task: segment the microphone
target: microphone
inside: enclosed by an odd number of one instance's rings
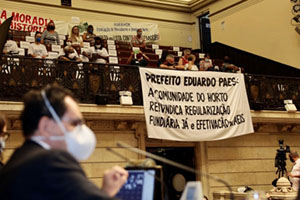
[[[124,148],[129,151],[142,155],[146,156],[153,159],[167,164],[184,170],[199,175],[204,176],[209,179],[211,179],[220,183],[221,183],[227,187],[230,193],[230,199],[233,200],[234,198],[232,189],[230,185],[224,180],[214,176],[204,173],[182,164],[156,155],[142,150],[129,145],[123,142],[118,141],[117,144],[118,147]],[[122,158],[128,161],[129,159],[122,155],[114,151],[110,148],[108,148],[106,149],[112,152],[113,152]]]

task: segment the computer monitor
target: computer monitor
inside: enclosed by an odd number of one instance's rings
[[[202,200],[203,198],[202,186],[200,181],[189,181],[186,185],[181,197],[180,200]]]
[[[154,168],[126,168],[126,169],[129,173],[129,175],[126,183],[125,183],[117,194],[116,197],[122,200],[154,200],[155,190],[155,183],[156,169]]]

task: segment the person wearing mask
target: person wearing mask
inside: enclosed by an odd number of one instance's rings
[[[209,54],[205,54],[204,59],[199,62],[200,70],[201,71],[214,71],[212,70],[213,68],[212,59],[211,61],[210,56]]]
[[[194,64],[196,59],[196,56],[192,54],[188,57],[188,62],[186,65],[185,63],[184,70],[198,71],[198,69],[197,65]]]
[[[140,51],[136,54],[136,58],[134,58],[135,53],[133,52],[131,52],[131,54],[127,61],[127,64],[140,66],[145,67],[147,66],[149,61],[150,61],[149,57],[145,55],[142,51]]]
[[[142,35],[142,29],[138,29],[137,31],[137,35],[133,36],[131,43],[133,47],[136,47],[145,48],[146,45],[145,40],[145,39]]]
[[[41,39],[41,43],[47,45],[52,45],[52,44],[56,45],[60,45],[60,41],[58,33],[55,30],[55,25],[53,21],[50,21],[47,25],[47,30],[43,32]]]
[[[123,168],[116,166],[104,172],[103,178],[102,189],[99,188],[88,179],[79,162],[88,159],[93,152],[96,146],[96,137],[92,130],[85,125],[82,114],[79,109],[79,107],[71,92],[59,86],[48,86],[40,91],[33,90],[24,95],[24,106],[20,118],[22,123],[23,135],[25,139],[24,143],[14,152],[0,173],[0,195],[2,200],[20,200],[63,199],[81,200],[86,199],[111,200],[126,181],[128,177],[128,172]]]
[[[19,52],[17,43],[13,40],[13,35],[11,30],[9,30],[6,43],[5,43],[3,51],[4,54],[18,54]]]
[[[299,156],[297,152],[298,151],[291,151],[289,154],[290,161],[293,163],[293,167],[291,172],[289,173],[287,173],[287,175],[292,184],[293,189],[296,191],[300,190],[299,189],[300,173],[300,161]]]
[[[28,51],[28,55],[35,58],[43,58],[43,59],[47,57],[48,55],[48,53],[46,47],[42,44],[41,43],[41,36],[42,36],[41,32],[36,32],[35,37],[35,42],[30,44],[29,47]]]
[[[166,57],[165,61],[161,61],[161,63],[159,67],[165,69],[176,69],[177,65],[176,67],[175,62],[174,55],[170,54],[169,53]]]
[[[77,26],[73,26],[72,30],[71,31],[71,35],[69,36],[70,40],[71,38],[72,46],[79,46],[83,47],[83,40],[79,33],[79,27]]]
[[[239,67],[238,67],[231,63],[230,58],[227,56],[224,57],[224,62],[221,68],[222,73],[223,72],[227,72],[236,73],[238,70],[239,72]]]
[[[83,34],[83,41],[85,42],[89,42],[91,46],[94,46],[95,40],[93,39],[97,36],[94,34],[94,29],[92,25],[89,25],[87,29],[87,32]]]
[[[102,41],[100,37],[95,37],[95,46],[93,47],[91,47],[92,56],[93,60],[97,63],[105,64],[107,63],[106,59],[110,56],[109,55],[105,47],[102,46]]]
[[[180,66],[186,66],[184,65],[188,64],[188,58],[191,54],[191,50],[190,49],[186,49],[182,52],[184,52],[184,56],[183,56],[179,59],[178,64]]]
[[[9,136],[9,133],[7,131],[6,120],[3,114],[0,113],[0,172],[4,165],[2,162],[3,158],[3,150],[4,152],[6,142]]]
[[[63,50],[64,51],[61,51],[58,58],[61,60],[70,61],[74,61],[81,62],[81,60],[79,56],[78,55],[77,51],[71,46],[65,46]]]

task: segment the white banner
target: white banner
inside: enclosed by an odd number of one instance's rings
[[[104,39],[116,40],[123,41],[131,41],[132,37],[137,34],[137,29],[142,29],[143,33],[143,37],[148,41],[158,41],[159,39],[159,34],[158,25],[153,23],[143,23],[121,22],[92,22],[90,23],[84,23],[85,26],[89,25],[93,25],[94,29],[94,33]]]
[[[140,68],[140,73],[143,92],[144,108],[146,120],[147,130],[149,138],[183,141],[206,141],[219,140],[251,133],[253,132],[253,126],[245,86],[243,74],[239,74],[215,72],[202,72],[184,71],[168,70],[145,68]]]
[[[56,27],[55,31],[62,35],[69,35],[73,26],[77,25],[81,34],[85,32],[89,24],[94,26],[94,33],[104,39],[107,39],[123,41],[131,41],[132,37],[137,34],[137,29],[142,29],[143,33],[143,37],[148,41],[159,41],[159,34],[158,25],[153,23],[143,23],[121,22],[90,22],[72,23],[68,23],[64,21],[54,21]],[[13,15],[13,20],[11,26],[12,30],[24,31],[35,32],[37,31],[42,32],[46,30],[46,25],[52,20],[41,16],[35,16],[25,13],[14,11],[9,11],[4,9],[0,9],[0,24],[4,22],[8,18]]]
[[[1,24],[8,18],[12,16],[13,16],[13,18],[10,29],[12,30],[25,31],[34,32],[38,31],[43,33],[46,29],[47,24],[52,20],[41,16],[35,16],[20,12],[6,10],[4,9],[0,9],[0,24]],[[60,34],[62,34],[66,35],[68,32],[68,25],[66,22],[62,21],[54,21],[56,27],[56,31]]]

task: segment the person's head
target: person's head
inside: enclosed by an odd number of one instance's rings
[[[226,63],[230,63],[230,59],[229,56],[225,56],[224,59],[225,64]]]
[[[91,34],[93,34],[94,28],[92,25],[89,25],[87,28],[87,32]]]
[[[192,54],[188,57],[188,61],[192,61],[192,63],[194,63],[196,59],[196,56]]]
[[[95,146],[95,137],[92,131],[83,124],[83,117],[79,109],[79,107],[71,92],[59,86],[47,86],[41,91],[33,90],[24,95],[24,107],[21,116],[23,134],[26,139],[33,138],[40,140],[48,144],[53,149],[59,149],[68,151],[70,153],[78,160],[86,159],[93,151]]]
[[[96,37],[94,38],[95,42],[95,48],[99,48],[98,49],[102,47],[102,39],[100,37]]]
[[[167,54],[166,60],[168,63],[173,64],[174,64],[174,55],[170,54],[168,56]]]
[[[53,21],[51,20],[47,25],[47,30],[50,31],[54,31],[55,29],[55,25]]]
[[[142,36],[142,29],[138,29],[137,32],[137,36],[140,37]]]
[[[210,54],[208,53],[206,53],[204,57],[206,59],[210,59]]]
[[[40,43],[41,41],[42,33],[40,32],[36,32],[35,35],[35,41],[36,43]]]
[[[289,153],[289,157],[291,162],[295,162],[299,157],[298,153],[296,152],[298,151],[292,151]]]
[[[2,152],[3,152],[5,147],[5,143],[9,136],[9,132],[8,134],[7,129],[6,120],[4,115],[0,113],[0,160],[2,160]]]
[[[184,51],[184,57],[187,59],[191,53],[191,50],[189,49],[184,49],[183,53]]]
[[[64,49],[65,54],[67,55],[75,52],[75,49],[71,46],[65,46]]]
[[[71,36],[74,36],[79,37],[79,27],[77,26],[73,26],[71,32]]]

